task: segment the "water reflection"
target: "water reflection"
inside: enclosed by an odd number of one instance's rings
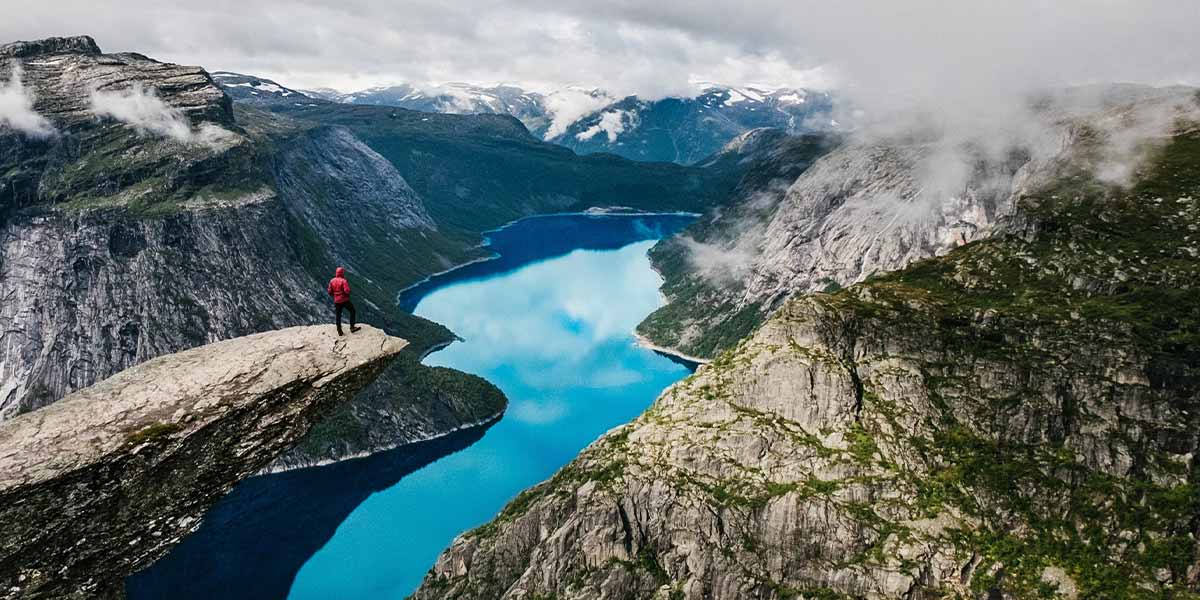
[[[481,375],[499,386],[511,400],[505,417],[485,432],[477,430],[361,460],[246,480],[207,514],[203,527],[159,563],[127,580],[129,598],[321,599],[400,599],[411,593],[440,552],[460,532],[488,521],[516,493],[547,478],[603,432],[636,416],[667,386],[687,374],[688,368],[635,345],[631,333],[638,322],[660,304],[659,281],[645,254],[655,238],[677,231],[691,220],[680,216],[576,217],[529,219],[494,234],[492,246],[502,258],[440,276],[405,295],[418,314],[446,324],[465,340],[432,355],[425,361]]]
[[[289,598],[300,600],[331,598],[403,598],[413,590],[441,550],[461,531],[486,522],[517,492],[548,477],[603,432],[638,415],[663,388],[688,373],[684,367],[635,345],[630,332],[643,317],[659,305],[658,277],[651,269],[645,253],[654,242],[644,241],[610,251],[578,251],[494,278],[455,284],[432,293],[418,304],[416,313],[446,324],[466,340],[433,355],[428,362],[482,375],[500,387],[511,400],[506,417],[473,446],[410,475],[391,488],[367,499],[342,525],[334,536],[298,573]]]

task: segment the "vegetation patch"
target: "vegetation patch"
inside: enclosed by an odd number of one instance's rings
[[[176,423],[167,423],[157,422],[145,426],[135,432],[131,433],[126,436],[126,444],[133,446],[154,442],[162,439],[182,430],[182,426]]]

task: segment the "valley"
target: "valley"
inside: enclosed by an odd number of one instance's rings
[[[647,85],[645,95],[610,95],[602,86],[439,83],[379,86],[352,93],[294,88],[285,80],[169,63],[134,52],[106,52],[87,35],[0,44],[0,407],[0,598],[382,598],[512,600],[855,599],[1200,598],[1200,98],[1197,87],[1141,84],[1041,85],[983,104],[985,117],[933,101],[881,116],[862,87],[831,91],[759,84]],[[337,266],[346,268],[362,330],[339,338],[324,285]],[[777,53],[755,58],[778,68]]]
[[[654,242],[685,226],[692,217],[665,215],[621,216],[570,216],[531,217],[488,235],[497,259],[435,277],[431,285],[413,289],[406,300],[418,315],[448,325],[463,338],[422,361],[434,368],[453,368],[487,378],[510,400],[504,416],[424,444],[455,444],[455,439],[470,436],[471,445],[425,465],[405,463],[420,445],[361,459],[247,480],[217,506],[203,527],[161,562],[129,580],[129,597],[252,598],[404,597],[415,589],[439,552],[460,532],[485,522],[521,490],[551,475],[601,433],[638,415],[663,388],[689,373],[686,367],[636,345],[630,334],[637,322],[658,305],[657,279],[645,253]],[[313,508],[299,508],[290,500],[300,497]],[[360,484],[374,481],[367,496]],[[244,558],[232,563],[227,560],[233,553]]]

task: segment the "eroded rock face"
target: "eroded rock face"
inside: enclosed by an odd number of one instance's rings
[[[652,255],[667,279],[665,291],[673,304],[651,315],[638,330],[658,343],[695,356],[710,357],[731,345],[794,294],[834,289],[864,280],[872,274],[895,271],[919,259],[943,254],[965,243],[988,236],[997,220],[1008,212],[1022,182],[1020,159],[1007,164],[980,163],[964,190],[930,189],[921,179],[922,164],[934,154],[934,145],[920,143],[892,144],[846,144],[813,161],[809,154],[801,154],[800,174],[741,187],[735,205],[714,214],[699,240],[686,233],[684,238],[664,242]],[[758,150],[750,160],[771,162],[774,143]],[[718,337],[723,329],[731,329],[730,335]]]
[[[124,577],[149,564],[196,527],[203,512],[238,481],[254,473],[300,438],[322,415],[369,384],[404,349],[406,342],[365,325],[360,332],[340,338],[328,327],[296,327],[219,342],[145,362],[40,410],[0,423],[0,581],[5,597],[53,598],[119,595]]]
[[[163,63],[135,53],[103,54],[92,38],[80,36],[17,42],[0,46],[0,70],[7,78],[15,67],[23,71],[22,81],[34,97],[34,110],[64,129],[95,121],[96,117],[90,107],[90,91],[123,90],[137,84],[145,86],[168,105],[179,109],[195,122],[208,121],[229,125],[233,123],[232,102],[201,67]]]
[[[916,175],[919,163],[931,149],[924,146],[869,146],[843,148],[821,159],[791,185],[765,231],[759,254],[751,265],[741,305],[752,304],[774,307],[790,294],[818,291],[831,284],[850,285],[872,274],[897,270],[920,258],[941,254],[986,234],[996,220],[1010,208],[1013,191],[1011,181],[1016,169],[981,177],[992,188],[984,187],[982,181],[959,194],[942,196],[935,190],[924,190]]]
[[[269,189],[258,195],[248,195],[236,206],[180,212],[157,219],[131,219],[120,210],[44,215],[23,220],[18,226],[0,228],[0,279],[4,284],[0,315],[8,325],[0,337],[0,420],[42,407],[75,390],[155,356],[246,333],[324,320],[326,313],[320,287],[279,248],[279,241],[289,236],[285,213]]]

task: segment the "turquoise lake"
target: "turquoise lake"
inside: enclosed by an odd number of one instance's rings
[[[489,521],[518,492],[547,478],[607,430],[637,417],[664,388],[690,373],[689,366],[636,345],[632,333],[639,321],[661,304],[660,279],[651,267],[646,253],[656,240],[683,228],[692,217],[677,215],[599,216],[569,215],[526,219],[490,234],[490,246],[500,257],[442,275],[409,290],[401,300],[414,313],[449,326],[462,340],[426,357],[425,364],[451,367],[484,377],[502,389],[511,402],[504,416],[488,429],[479,428],[359,460],[246,480],[209,512],[201,529],[174,549],[168,557],[127,581],[130,598],[179,598],[402,599],[412,592],[440,553],[459,533]]]

